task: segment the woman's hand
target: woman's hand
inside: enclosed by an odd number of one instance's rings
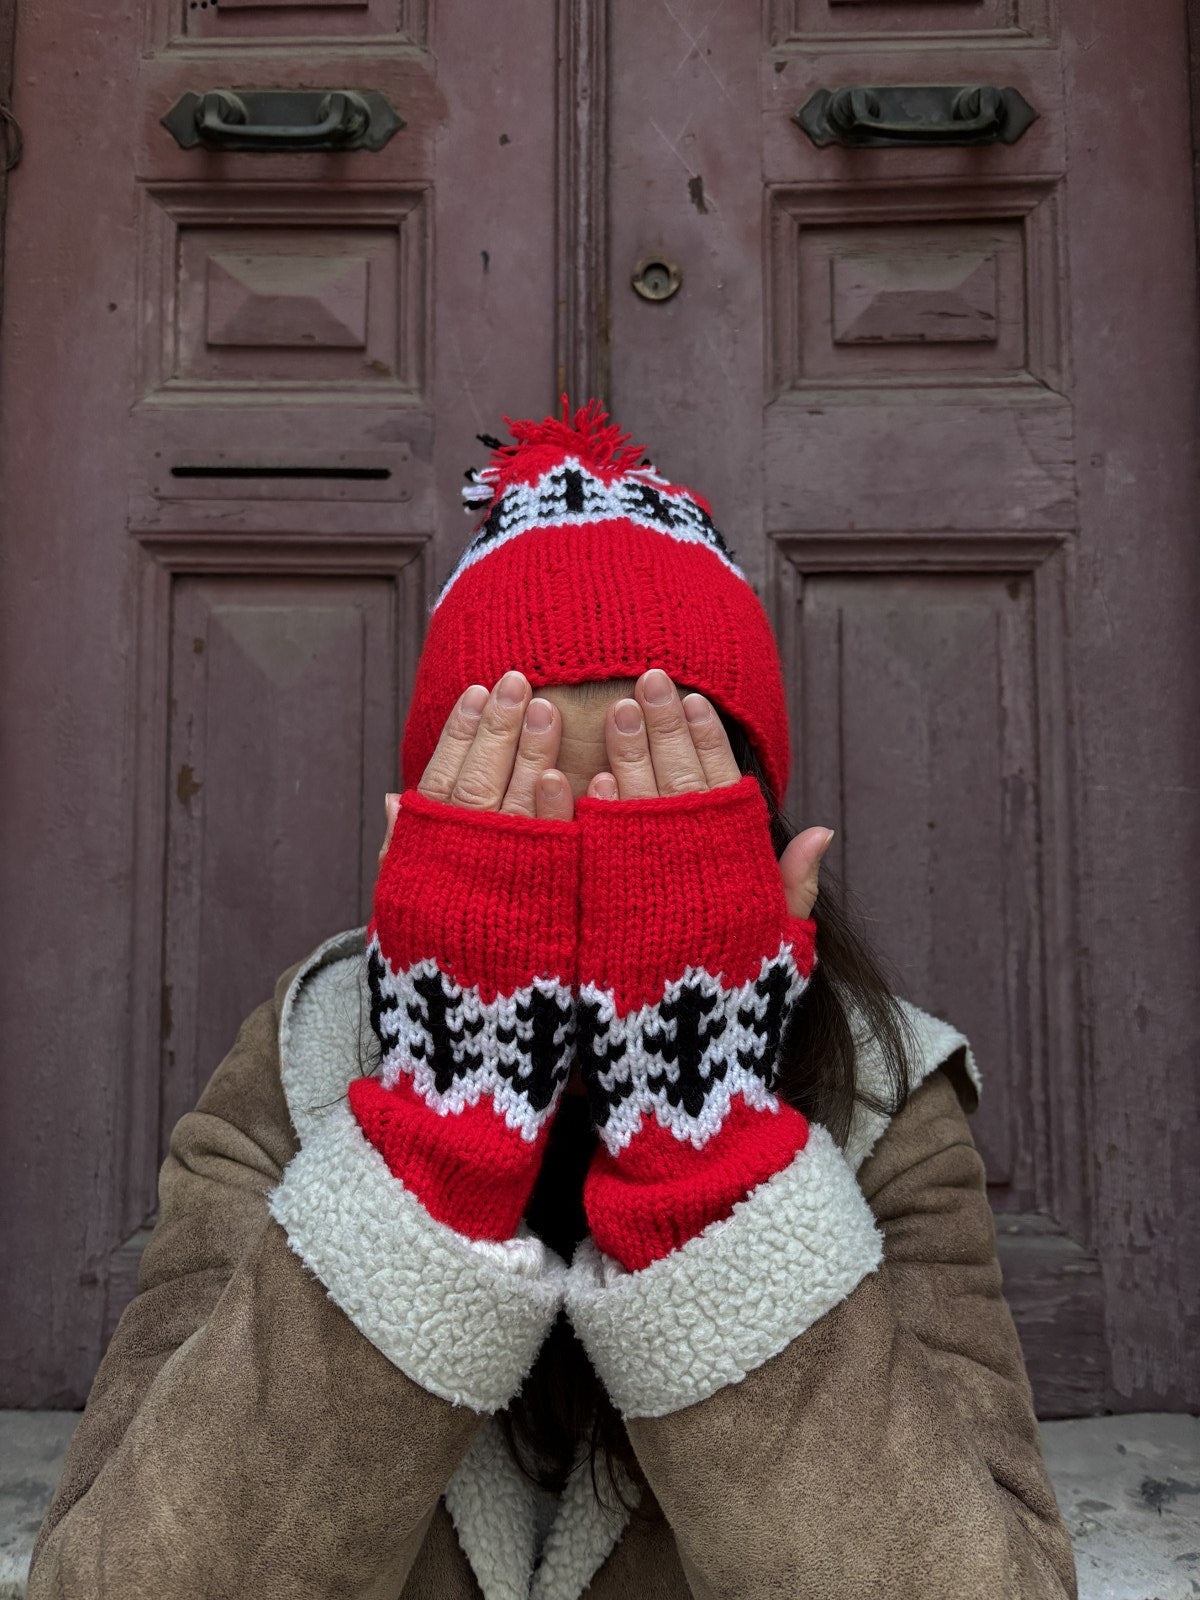
[[[562,733],[560,712],[550,701],[534,697],[526,677],[511,670],[488,693],[482,685],[469,686],[451,713],[418,788],[432,799],[523,815],[571,820],[574,807],[570,783],[554,765]],[[633,697],[615,701],[606,714],[605,737],[610,769],[594,775],[586,793],[599,799],[645,797],[708,789],[737,782],[741,775],[721,722],[708,699],[694,691],[681,698],[666,673],[653,668],[638,678]],[[779,859],[789,911],[801,919],[810,915],[818,893],[819,864],[834,834],[818,826],[800,832]],[[387,852],[399,804],[399,794],[386,795],[386,831],[379,859]]]
[[[600,799],[623,799],[677,794],[735,784],[742,776],[719,717],[706,697],[692,691],[682,699],[666,672],[654,667],[638,678],[633,698],[620,699],[609,706],[604,727],[610,770],[597,773],[588,785],[587,795]],[[815,827],[804,830],[790,842],[779,861],[789,913],[807,919],[817,898],[820,861],[834,835],[830,829]]]
[[[515,670],[505,673],[490,692],[482,685],[468,686],[448,718],[434,752],[417,787],[428,798],[446,803],[531,817],[572,820],[574,797],[566,777],[554,766],[562,733],[561,714],[550,701],[534,697],[525,675]],[[385,798],[387,826],[378,861],[387,853],[399,805],[399,794],[389,793]]]

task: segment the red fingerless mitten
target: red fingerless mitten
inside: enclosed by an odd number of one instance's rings
[[[770,836],[767,806],[756,778],[749,774],[734,785],[677,796],[625,801],[577,800],[576,811],[582,834],[577,1047],[600,1141],[584,1183],[584,1203],[591,1232],[599,1249],[635,1272],[726,1216],[753,1188],[789,1164],[808,1139],[808,1121],[773,1093],[782,1031],[815,963],[815,922],[790,916]]]
[[[571,823],[511,816],[432,801],[414,789],[404,792],[390,843],[379,873],[367,936],[371,1021],[383,1049],[381,1077],[360,1077],[349,1084],[349,1107],[392,1171],[435,1217],[474,1239],[513,1238],[531,1192],[572,1059],[580,831]]]

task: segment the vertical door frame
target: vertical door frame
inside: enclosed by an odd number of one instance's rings
[[[16,0],[0,0],[0,107],[10,108],[14,81],[15,51]],[[4,160],[0,158],[0,360],[3,359],[2,336],[3,322],[5,245],[7,210],[8,174],[4,169]],[[15,129],[11,124],[0,130],[0,153],[13,147]]]
[[[608,174],[609,166],[608,69],[609,0],[561,0],[558,9],[559,69],[557,89],[558,169],[556,180],[557,306],[555,393],[567,392],[574,408],[594,396],[607,403],[609,381],[608,232]]]

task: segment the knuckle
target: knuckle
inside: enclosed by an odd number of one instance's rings
[[[697,781],[697,775],[691,772],[669,771],[659,778],[659,789],[662,794],[681,794],[704,788],[704,784]]]
[[[725,736],[720,722],[715,718],[711,718],[697,725],[691,725],[689,731],[694,744],[707,749],[719,748],[725,741]]]
[[[462,711],[461,707],[456,706],[447,719],[443,727],[439,742],[446,745],[469,744],[474,734],[475,723]]]
[[[460,778],[455,784],[451,794],[452,803],[473,809],[496,809],[501,798],[500,792],[478,776],[469,775]]]
[[[674,738],[687,734],[687,725],[680,702],[676,699],[663,706],[651,708],[647,720],[657,735],[666,738]]]
[[[478,726],[478,733],[499,737],[509,737],[521,726],[522,710],[520,706],[510,708],[501,705],[493,696],[483,708]]]
[[[617,766],[626,769],[638,769],[648,764],[648,756],[643,744],[636,743],[626,743],[622,741],[610,755]]]
[[[448,800],[452,792],[457,769],[451,770],[443,766],[430,764],[418,785],[418,792],[426,798],[442,802]]]
[[[514,774],[525,785],[531,785],[550,764],[550,753],[546,750],[539,750],[521,746],[517,752],[513,767]]]

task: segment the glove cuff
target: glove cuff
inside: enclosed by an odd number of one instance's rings
[[[648,1117],[638,1135],[616,1158],[600,1143],[584,1181],[584,1203],[591,1233],[599,1250],[634,1272],[646,1267],[730,1215],[735,1205],[762,1183],[788,1166],[808,1142],[808,1119],[785,1102],[775,1102],[775,1110],[758,1110],[739,1097],[733,1101],[719,1133],[699,1151]]]
[[[484,1004],[528,986],[535,977],[555,977],[569,991],[575,978],[580,832],[572,822],[518,816],[438,802],[411,788],[404,791],[389,847],[378,873],[368,940],[375,936],[385,963],[396,974],[433,958],[458,986],[475,990]]]
[[[367,969],[372,1025],[382,1047],[382,1074],[351,1085],[350,1108],[392,1172],[441,1220],[472,1237],[502,1239],[513,1236],[536,1177],[546,1134],[566,1083],[575,1035],[579,830],[571,823],[531,819],[446,804],[406,790],[377,880],[373,915],[367,929]]]
[[[791,916],[773,846],[766,802],[756,778],[748,774],[732,786],[636,801],[579,800],[582,877],[577,1045],[600,1143],[585,1182],[585,1208],[596,1245],[633,1271],[666,1254],[729,1213],[755,1186],[790,1163],[807,1139],[808,1122],[774,1095],[783,1032],[815,964],[815,922]]]
[[[764,953],[773,955],[788,914],[782,882],[771,841],[768,807],[757,779],[748,773],[735,784],[677,795],[618,801],[582,797],[575,803],[581,834],[582,913],[579,932],[580,977],[608,988],[618,1016],[661,1000],[666,986],[691,967],[722,974],[726,987],[757,978]]]
[[[367,1138],[383,1157],[391,1174],[419,1199],[433,1217],[470,1238],[502,1241],[514,1237],[535,1183],[550,1128],[545,1124],[531,1143],[503,1122],[489,1102],[465,1106],[460,1113],[440,1115],[421,1099],[408,1076],[402,1075],[390,1090],[373,1076],[354,1079],[347,1090],[350,1108]]]

